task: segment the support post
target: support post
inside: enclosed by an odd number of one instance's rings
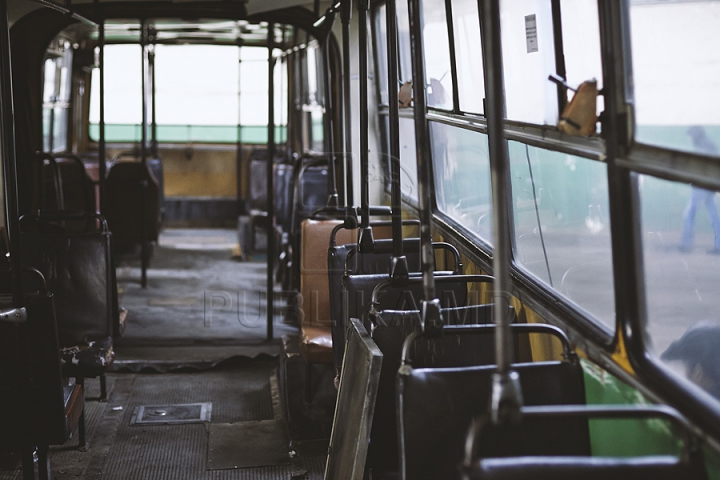
[[[374,242],[372,230],[369,225],[370,221],[369,180],[369,164],[368,147],[369,143],[368,95],[368,70],[367,47],[367,22],[368,0],[357,0],[359,40],[359,104],[360,136],[359,140],[360,146],[361,192],[361,212],[362,218],[358,236],[358,253],[371,253],[374,248]]]
[[[268,28],[267,46],[268,50],[268,125],[267,148],[267,165],[266,169],[267,179],[267,341],[273,340],[274,335],[274,279],[275,257],[275,224],[273,162],[275,151],[274,92],[274,66],[273,57],[275,24],[270,21]]]

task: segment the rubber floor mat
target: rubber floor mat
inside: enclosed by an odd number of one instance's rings
[[[209,441],[207,465],[209,470],[218,470],[285,465],[289,464],[288,444],[282,423],[275,420],[263,420],[259,421],[243,422],[231,424],[211,424],[209,430]]]

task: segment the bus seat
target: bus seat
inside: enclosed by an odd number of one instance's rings
[[[143,288],[146,286],[151,242],[157,241],[161,223],[158,182],[146,164],[139,162],[120,162],[113,165],[109,171],[106,181],[106,196],[103,211],[106,217],[110,230],[113,234],[115,245],[131,246],[141,244],[141,268],[142,274],[141,281]]]
[[[106,184],[106,203],[104,210],[110,230],[116,244],[133,244],[156,241],[159,233],[160,221],[158,182],[147,166],[139,162],[119,162],[112,166],[108,173]]]
[[[398,370],[401,364],[403,344],[408,335],[421,329],[420,311],[407,311],[385,310],[371,315],[371,336],[383,354],[383,359],[375,407],[368,458],[375,474],[397,471],[398,447],[395,385]],[[456,367],[494,363],[493,335],[457,335],[449,332],[437,339],[428,340],[418,339],[413,343],[410,355],[416,365],[440,367],[452,366]],[[484,325],[492,322],[492,304],[466,307],[448,308],[442,310],[445,325]]]
[[[110,250],[111,236],[104,221],[98,216],[89,216],[85,218],[85,228],[61,230],[65,221],[52,221],[47,219],[22,217],[23,263],[37,269],[44,275],[49,289],[54,293],[59,339],[62,348],[63,370],[66,376],[80,379],[101,376],[101,388],[104,384],[103,376],[114,360],[113,341],[116,319],[119,315],[116,306],[116,296]],[[103,387],[102,398],[106,394]]]
[[[300,292],[302,299],[302,313],[300,351],[307,363],[332,363],[333,359],[327,257],[327,249],[329,245],[331,232],[340,222],[332,220],[309,220],[303,220],[301,238],[301,258]],[[349,243],[353,240],[351,231],[344,231],[338,234],[341,240]]]
[[[22,452],[25,474],[34,470],[32,455],[34,448],[38,446],[38,467],[41,479],[49,479],[50,473],[47,454],[48,445],[63,444],[74,430],[78,429],[80,447],[85,446],[85,424],[83,390],[80,384],[69,385],[62,376],[56,323],[53,302],[53,295],[46,290],[44,280],[39,272],[32,270],[24,281],[27,318],[23,323],[12,324],[0,321],[0,382],[3,398],[3,408],[0,412],[0,447],[6,449],[16,449]],[[31,285],[42,286],[41,290],[35,292]]]
[[[92,182],[86,172],[83,162],[78,158],[73,156],[62,157],[57,159],[62,181],[61,181],[64,199],[64,205],[66,210],[76,210],[91,214],[95,213],[95,204],[96,202],[94,188]]]
[[[397,376],[398,435],[400,440],[400,461],[401,479],[417,479],[458,478],[459,472],[457,466],[461,460],[468,426],[474,417],[487,412],[491,393],[491,380],[496,365],[450,368],[415,368],[407,364],[401,367]],[[481,456],[565,455],[590,455],[588,424],[585,418],[564,418],[560,419],[535,419],[524,421],[514,428],[488,429],[488,434],[478,441]],[[551,405],[586,404],[582,369],[579,362],[552,361],[516,364],[512,367],[519,373],[525,405]]]

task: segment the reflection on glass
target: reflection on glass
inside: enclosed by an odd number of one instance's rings
[[[452,10],[457,69],[460,110],[464,112],[477,113],[483,113],[483,100],[485,95],[482,59],[482,52],[480,28],[480,20],[477,0],[452,0]]]
[[[516,260],[521,265],[547,284],[593,315],[608,327],[614,328],[615,319],[612,263],[606,164],[566,154],[528,146],[518,142],[508,142],[512,182],[513,211],[515,226]]]
[[[426,0],[422,2],[423,14],[423,44],[426,80],[428,85],[427,90],[427,106],[450,110],[453,106],[453,91],[449,44],[445,5],[444,0]]]
[[[555,72],[555,62],[551,7],[551,0],[501,0],[501,33],[507,117],[508,119],[540,124],[556,125],[558,119],[557,88],[555,84],[548,81],[548,75]]]
[[[430,122],[430,128],[436,195],[438,209],[481,237],[488,244],[492,244],[492,202],[487,135],[435,122]]]
[[[720,284],[720,222],[718,218],[716,192],[702,189],[686,184],[662,180],[648,176],[640,176],[639,183],[642,217],[643,250],[647,316],[646,331],[655,353],[675,371],[720,398],[720,364],[718,360],[718,347],[720,343],[720,296],[717,291]]]
[[[382,4],[376,11],[376,40],[377,52],[376,56],[378,67],[378,80],[380,91],[380,103],[383,105],[388,105],[388,91],[387,40],[386,17],[386,6]],[[397,85],[392,85],[394,89]]]
[[[632,2],[630,7],[634,94],[637,129],[635,138],[640,142],[702,153],[686,134],[688,127],[696,125],[704,126],[709,137],[720,145],[720,90],[717,85],[720,74],[720,49],[712,47],[720,44],[720,1],[692,2],[675,2]]]
[[[566,79],[568,84],[575,87],[588,80],[595,79],[598,83],[597,88],[602,90],[602,68],[600,44],[600,35],[597,0],[561,0],[562,31],[563,37],[563,50],[566,67]],[[603,96],[599,95],[597,99],[597,114],[604,110]],[[568,101],[572,98],[573,92],[568,91]]]

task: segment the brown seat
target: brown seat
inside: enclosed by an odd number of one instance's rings
[[[302,307],[300,352],[307,363],[332,363],[333,359],[328,268],[327,258],[331,235],[333,228],[342,222],[334,220],[304,220],[301,226],[301,245],[300,292],[302,299]],[[354,239],[353,230],[341,230],[337,235],[337,243],[351,243]]]

